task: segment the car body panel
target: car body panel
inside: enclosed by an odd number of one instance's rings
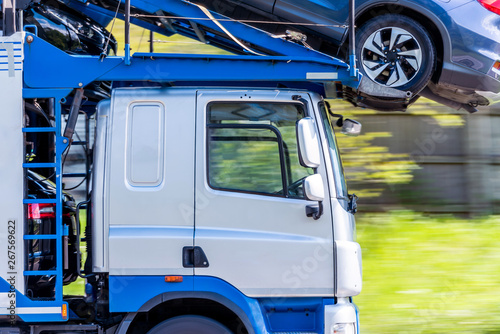
[[[445,77],[441,78],[442,82],[449,82],[455,85],[480,91],[489,91],[498,92],[500,89],[500,76],[491,70],[494,63],[500,59],[500,16],[493,13],[484,8],[476,0],[456,8],[439,17],[448,28],[450,36],[451,44],[450,57],[449,61],[456,66],[450,66],[450,72],[449,79]]]
[[[258,9],[265,12],[272,13],[276,2],[275,0],[270,0],[272,1],[266,0],[254,0],[250,1],[243,1],[245,2],[249,5]],[[222,1],[214,1],[214,5],[224,9],[224,5],[221,5]],[[225,15],[224,10],[220,11],[216,11],[219,13],[223,15]],[[242,1],[237,1],[240,2]]]
[[[435,43],[443,43],[437,46],[439,62],[430,86],[434,93],[456,103],[451,106],[487,104],[487,100],[474,93],[483,91],[496,93],[500,92],[500,74],[492,69],[493,64],[500,59],[500,16],[487,10],[476,0],[426,0],[422,1],[406,0],[357,0],[356,5],[356,14],[358,26],[362,25],[368,18],[385,14],[399,14],[408,15],[419,23],[425,28],[429,29],[429,21],[434,24],[439,35]],[[340,48],[347,42],[348,31],[346,27],[349,10],[348,1],[322,0],[301,1],[297,0],[276,0],[272,14],[279,20],[304,23],[315,23],[328,26],[290,26],[304,32],[309,36],[314,35],[329,41]],[[257,8],[261,11],[269,11],[269,7],[261,6],[261,1],[245,0],[236,3]],[[436,30],[432,30],[429,34],[436,34]],[[342,49],[338,49],[338,54],[342,54]]]
[[[286,19],[292,22],[311,22],[328,25],[344,25],[349,11],[348,2],[344,1],[326,0],[303,1],[297,0],[277,0],[273,14]],[[340,43],[346,30],[345,27],[322,26],[313,28],[314,30],[332,38],[336,41]],[[371,0],[359,0],[359,4]]]
[[[116,54],[117,43],[113,36],[103,27],[96,22],[59,2],[56,6],[34,3],[24,10],[23,14],[24,18],[24,25],[28,25],[36,27],[38,36],[64,51],[72,54],[97,55],[105,53],[112,56]],[[32,32],[32,28],[28,28],[28,31]]]

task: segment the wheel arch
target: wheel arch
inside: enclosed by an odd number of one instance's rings
[[[396,3],[386,4],[373,4],[368,7],[364,8],[358,13],[356,13],[356,27],[360,27],[373,18],[386,14],[399,14],[410,18],[422,25],[428,33],[436,48],[437,64],[436,70],[431,79],[431,81],[438,83],[440,77],[444,62],[449,62],[451,55],[451,42],[450,37],[446,28],[438,16],[428,9],[414,3],[407,1],[400,1]]]
[[[241,333],[256,334],[252,325],[252,321],[244,311],[235,303],[228,298],[219,294],[212,292],[167,292],[156,296],[148,301],[136,312],[128,313],[124,318],[117,329],[116,334],[130,334],[143,333],[163,321],[178,316],[191,314],[204,316],[217,321],[224,325],[236,333]],[[144,322],[147,322],[147,330],[144,326]]]

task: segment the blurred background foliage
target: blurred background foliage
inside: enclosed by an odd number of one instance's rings
[[[338,135],[338,141],[342,154],[350,191],[361,196],[357,218],[357,236],[363,252],[363,292],[353,299],[360,309],[361,333],[478,333],[485,334],[500,333],[500,216],[494,214],[500,213],[500,110],[498,103],[473,115],[447,108],[428,100],[421,99],[405,113],[384,113],[354,108],[342,101],[330,101],[333,111],[363,122],[363,134],[356,138]],[[154,36],[162,43],[155,43],[155,52],[224,54],[225,52],[204,44],[177,36],[170,37]],[[133,52],[149,52],[149,33],[133,26],[132,43]],[[65,293],[82,293],[84,283],[80,280],[65,288]],[[116,22],[113,33],[119,41],[123,40],[122,22]]]
[[[391,153],[388,147],[374,143],[377,138],[392,138],[392,133],[388,131],[375,131],[367,130],[365,125],[361,134],[357,137],[349,137],[341,135],[337,135],[337,139],[341,154],[345,170],[345,175],[351,191],[363,199],[381,196],[384,189],[391,185],[402,184],[408,184],[413,178],[412,171],[418,168],[417,164],[411,160],[409,154],[404,153],[400,154]],[[349,103],[339,100],[329,100],[332,111],[343,115],[347,118],[353,118],[363,123],[363,115],[372,114],[373,116],[377,112],[364,109],[353,108]],[[370,188],[365,187],[370,184]]]
[[[500,216],[493,216],[477,219],[461,219],[448,215],[431,216],[409,211],[393,211],[389,213],[372,213],[357,216],[358,242],[362,245],[363,257],[363,292],[353,299],[360,309],[361,333],[496,333],[500,333],[500,238]]]

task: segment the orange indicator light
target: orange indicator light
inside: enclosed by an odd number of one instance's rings
[[[67,304],[63,303],[65,304],[62,304],[62,315],[63,319],[66,319],[67,317]]]
[[[183,282],[183,276],[165,276],[165,282],[170,283],[178,283]]]

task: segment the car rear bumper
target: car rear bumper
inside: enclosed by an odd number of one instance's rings
[[[484,73],[479,71],[474,70],[452,62],[444,62],[442,72],[439,82],[441,86],[455,87],[459,89],[478,92],[485,92],[500,93],[500,75],[497,74],[490,69],[488,73]]]
[[[450,85],[473,91],[488,91],[496,93],[500,92],[500,74],[492,68],[495,62],[500,60],[500,16],[487,10],[475,0],[443,14],[441,18],[448,28],[451,42],[450,59],[445,59],[440,80],[440,84]]]

